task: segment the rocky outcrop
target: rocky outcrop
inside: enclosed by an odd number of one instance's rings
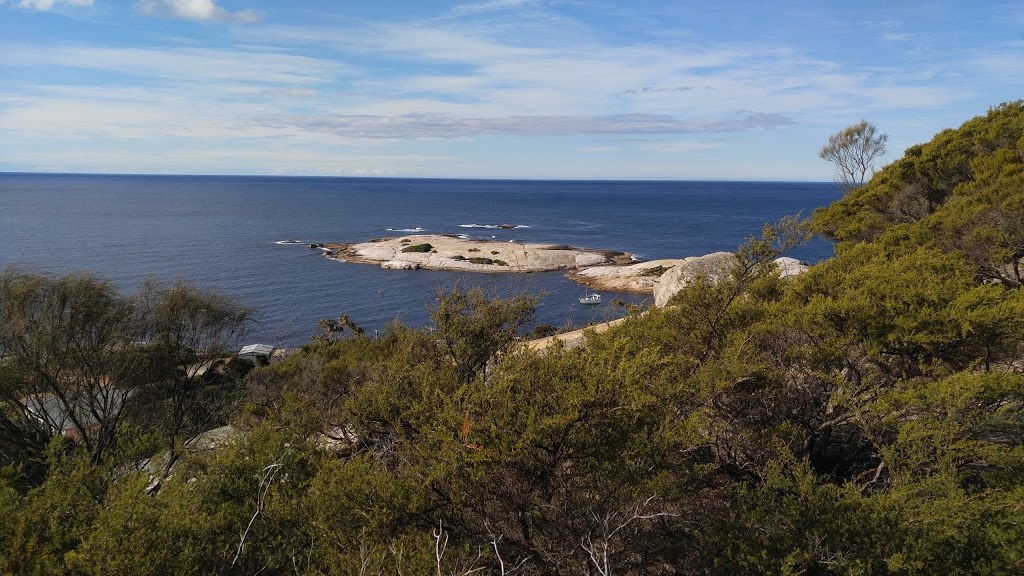
[[[619,251],[586,249],[560,245],[502,242],[449,235],[411,235],[351,244],[326,244],[325,248],[333,252],[328,257],[351,262],[379,264],[384,268],[405,270],[418,268],[492,273],[533,272],[576,269],[588,266],[623,264],[631,261],[631,255]],[[409,247],[424,247],[424,250],[406,251]]]
[[[617,292],[628,292],[652,294],[661,276],[687,260],[685,259],[663,259],[632,264],[624,266],[597,266],[585,268],[568,274],[570,278],[597,290]]]
[[[381,262],[380,268],[398,270],[415,270],[420,268],[420,265],[415,262],[392,260]]]
[[[727,275],[736,261],[734,254],[729,252],[716,252],[705,256],[688,258],[684,259],[681,264],[665,272],[654,287],[655,301],[656,306],[664,306],[680,291],[699,277],[703,277],[707,282],[716,283]],[[808,269],[808,265],[796,259],[788,257],[782,257],[774,260],[780,277],[785,278],[795,276],[804,272]]]
[[[736,260],[734,254],[730,252],[716,252],[703,256],[686,258],[678,265],[662,274],[654,289],[655,301],[656,306],[665,306],[672,297],[700,276],[711,282],[716,282],[728,274]]]
[[[805,263],[794,258],[788,257],[780,257],[773,261],[777,266],[780,278],[786,278],[798,275],[808,270],[809,266]]]

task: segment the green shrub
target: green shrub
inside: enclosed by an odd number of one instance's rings
[[[476,264],[484,264],[489,265],[494,264],[494,260],[489,258],[481,257],[469,257],[469,262]]]
[[[648,276],[652,276],[659,277],[663,275],[663,274],[674,266],[664,266],[660,265],[655,267],[650,268],[644,271],[643,275]]]
[[[406,247],[401,250],[404,253],[425,253],[429,252],[433,249],[432,245],[428,243],[420,244],[411,245]]]

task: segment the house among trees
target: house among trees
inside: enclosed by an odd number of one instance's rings
[[[101,389],[94,394],[82,393],[62,398],[55,394],[36,394],[24,400],[25,409],[32,418],[48,428],[55,435],[62,435],[75,441],[81,441],[81,432],[84,431],[88,434],[99,427],[99,420],[105,420],[115,414],[119,414],[129,394],[128,391],[108,386]]]
[[[268,363],[275,350],[274,346],[266,344],[261,344],[257,343],[244,346],[239,352],[238,358],[248,360],[255,362],[259,359]]]

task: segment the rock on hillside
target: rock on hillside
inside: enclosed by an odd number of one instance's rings
[[[655,302],[656,306],[665,306],[673,296],[698,277],[703,277],[712,282],[716,282],[727,275],[735,262],[735,254],[728,252],[716,252],[705,256],[686,258],[678,265],[665,272],[654,287]],[[785,278],[795,276],[808,270],[807,264],[791,257],[782,257],[774,260],[779,272],[780,277]]]

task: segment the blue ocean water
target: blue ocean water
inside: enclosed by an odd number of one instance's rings
[[[435,271],[396,271],[330,260],[304,245],[283,245],[275,242],[292,238],[304,242],[354,242],[401,233],[394,230],[421,229],[428,233],[468,234],[505,240],[558,243],[629,251],[644,259],[677,258],[736,248],[743,240],[785,215],[810,212],[839,198],[833,183],[609,181],[517,181],[416,179],[0,174],[0,267],[16,262],[27,268],[58,273],[85,269],[108,278],[126,292],[136,289],[148,274],[169,280],[179,276],[235,296],[256,309],[260,321],[249,340],[291,345],[307,342],[318,319],[346,314],[372,333],[397,317],[416,327],[428,323],[427,307],[438,289],[481,286],[493,295],[545,292],[536,320],[558,326],[579,325],[616,316],[619,309],[607,306],[583,307],[576,301],[584,289],[559,273],[485,275]],[[830,244],[817,239],[791,255],[813,262],[832,255]],[[606,298],[641,303],[643,295],[608,294]],[[469,225],[517,224],[517,229],[465,227]]]

